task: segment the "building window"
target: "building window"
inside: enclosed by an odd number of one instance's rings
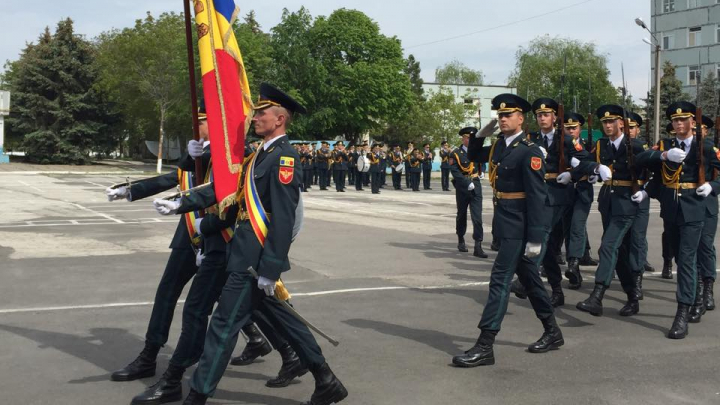
[[[672,35],[664,35],[662,38],[662,49],[665,50],[672,49],[674,46],[674,36]],[[720,25],[719,27],[719,36],[720,34]]]
[[[687,8],[690,9],[690,8],[694,8],[698,7],[698,0],[688,0],[688,4]]]
[[[675,10],[675,1],[673,0],[663,0],[663,12],[668,13],[666,12],[671,12]]]
[[[693,86],[698,85],[700,80],[700,66],[698,65],[689,65],[688,68],[689,76],[688,85]]]
[[[701,32],[701,27],[692,27],[694,28],[689,28],[688,43],[688,47],[698,46],[702,45]]]

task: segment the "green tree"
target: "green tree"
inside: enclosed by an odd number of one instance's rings
[[[410,81],[412,91],[416,96],[421,97],[423,96],[423,81],[421,77],[421,73],[420,62],[415,59],[414,55],[410,54],[407,59],[405,68],[404,72],[408,77]]]
[[[13,93],[13,111],[8,120],[8,128],[10,133],[23,137],[22,146],[29,161],[40,163],[61,163],[84,164],[90,161],[90,153],[96,145],[105,146],[113,130],[110,126],[114,120],[102,95],[94,87],[97,77],[94,67],[94,52],[90,43],[74,33],[73,22],[70,18],[59,21],[54,35],[47,28],[36,44],[29,44],[22,53],[20,59],[8,65],[7,79],[9,88]]]
[[[100,35],[97,41],[98,53],[97,62],[101,73],[100,87],[108,92],[111,100],[116,103],[124,118],[125,129],[129,134],[129,139],[131,154],[136,156],[145,152],[144,140],[163,140],[168,132],[170,139],[180,137],[182,143],[191,136],[190,101],[188,95],[188,71],[183,14],[163,13],[157,19],[148,12],[145,19],[137,20],[134,27],[106,32]],[[199,72],[195,76],[201,78]]]
[[[696,103],[702,108],[703,114],[712,117],[720,115],[718,109],[720,106],[718,98],[720,95],[718,92],[720,89],[720,82],[712,71],[700,82],[699,97],[697,97]]]
[[[471,69],[461,62],[455,59],[441,67],[438,67],[435,72],[435,82],[442,84],[480,85],[483,85],[483,71]]]
[[[682,91],[682,82],[676,76],[676,67],[667,60],[662,67],[662,77],[660,81],[661,94],[660,95],[660,131],[662,137],[668,135],[665,131],[666,120],[664,119],[666,111],[669,105],[677,101],[686,100],[692,100],[690,96]],[[654,134],[654,129],[652,125],[654,122],[654,108],[648,108],[647,121],[650,126],[649,130]],[[647,106],[654,106],[655,100],[655,87],[653,87],[648,97],[644,100]]]
[[[517,94],[531,102],[540,97],[550,97],[559,101],[565,57],[567,58],[563,99],[567,110],[574,109],[574,100],[577,100],[579,113],[587,113],[590,108],[595,109],[601,105],[621,102],[621,97],[609,79],[610,72],[607,66],[607,56],[598,53],[595,45],[570,39],[552,38],[546,35],[535,39],[526,47],[520,47],[516,53],[516,65],[508,80],[509,85],[517,88]],[[588,100],[590,91],[592,100]]]
[[[267,33],[263,32],[255,17],[254,11],[250,11],[246,16],[243,23],[237,23],[234,28],[236,38],[243,57],[243,61],[250,86],[251,95],[255,96],[261,82],[268,81],[273,81],[273,58],[271,44],[271,36]]]

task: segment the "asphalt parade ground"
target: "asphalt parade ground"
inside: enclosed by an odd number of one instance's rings
[[[511,296],[507,315],[495,346],[496,365],[469,369],[451,367],[451,357],[473,346],[479,332],[477,326],[485,301],[494,252],[489,250],[492,203],[488,197],[484,200],[485,248],[491,258],[482,260],[456,250],[454,192],[441,192],[438,179],[433,181],[433,191],[384,190],[376,195],[349,187],[346,193],[313,189],[304,195],[306,225],[290,251],[292,269],[284,278],[299,312],[342,343],[336,348],[318,337],[330,364],[351,394],[342,404],[400,405],[473,404],[720,404],[720,310],[708,312],[683,341],[673,341],[664,337],[675,313],[675,280],[660,279],[662,226],[657,202],[653,200],[649,231],[649,261],[658,271],[645,277],[645,296],[638,315],[626,319],[616,314],[626,299],[616,279],[605,297],[605,317],[593,317],[574,308],[591,291],[594,268],[582,267],[585,283],[580,291],[565,290],[567,304],[555,312],[567,342],[560,350],[542,354],[527,353],[526,346],[540,337],[543,328],[526,301]],[[108,185],[125,180],[125,174],[53,174],[0,172],[0,309],[0,404],[129,404],[132,397],[160,378],[179,336],[182,302],[178,305],[168,344],[161,350],[157,377],[133,382],[110,382],[110,373],[131,361],[141,349],[156,287],[169,253],[168,246],[179,218],[158,216],[149,200],[108,202],[103,191]],[[266,388],[264,382],[275,375],[282,361],[275,351],[250,366],[229,367],[211,404],[255,404],[298,405],[309,399],[314,387],[310,373],[283,389]],[[593,207],[588,228],[595,258],[602,231],[599,214]],[[239,341],[236,356],[245,345]],[[484,196],[491,195],[485,182]]]

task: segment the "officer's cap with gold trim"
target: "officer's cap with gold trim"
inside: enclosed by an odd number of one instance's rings
[[[285,108],[292,113],[306,113],[306,109],[299,103],[291,97],[271,84],[265,83],[261,83],[260,88],[260,94],[258,102],[255,104],[254,109],[259,110],[274,106],[280,106]]]
[[[641,127],[643,123],[642,117],[638,114],[634,112],[628,112],[628,115],[627,113],[629,127]]]
[[[668,123],[665,129],[667,133],[671,135],[675,135],[675,131],[673,126],[671,121],[671,123]]]
[[[458,134],[459,134],[459,136],[469,135],[471,137],[475,136],[475,135],[478,131],[479,130],[475,127],[465,127],[460,130]]]
[[[666,113],[666,117],[671,120],[676,119],[683,118],[687,118],[694,117],[697,109],[695,105],[689,102],[683,101],[680,101],[673,103],[667,108]]]
[[[708,129],[710,129],[714,127],[714,123],[712,119],[707,116],[703,115],[702,118],[702,127]]]
[[[198,106],[198,120],[205,120],[207,119],[205,102],[204,103],[204,99],[201,99]]]
[[[564,127],[569,128],[573,128],[578,126],[582,126],[585,124],[585,120],[583,116],[577,113],[573,112],[565,113],[564,120]]]
[[[521,97],[510,93],[503,93],[493,98],[491,102],[492,110],[497,110],[498,113],[508,113],[517,112],[526,113],[532,109],[530,103]]]
[[[550,98],[539,98],[533,102],[532,106],[532,110],[534,114],[551,112],[552,113],[557,113],[559,107],[558,103],[554,100]]]
[[[600,107],[596,110],[596,114],[598,118],[602,121],[607,121],[612,120],[623,119],[623,109],[620,105],[608,104]]]

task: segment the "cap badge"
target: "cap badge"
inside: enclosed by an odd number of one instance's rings
[[[605,112],[605,117],[609,117],[610,116],[610,112],[608,111]]]
[[[679,107],[676,111],[677,114],[681,114],[682,113],[682,109],[680,108]]]
[[[546,107],[546,105],[545,104],[541,104],[540,108],[543,109],[547,108]]]
[[[505,104],[504,102],[500,104],[500,108],[503,109],[506,107],[506,102]]]

